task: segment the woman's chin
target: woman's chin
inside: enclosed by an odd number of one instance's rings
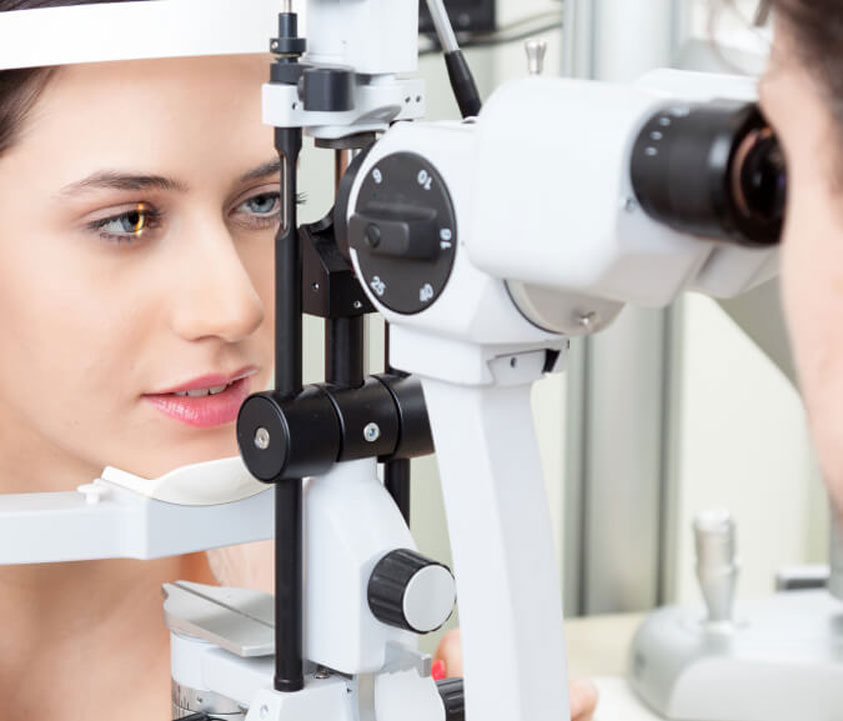
[[[122,463],[109,461],[109,465],[145,478],[151,479],[160,477],[172,471],[185,466],[232,457],[239,455],[236,441],[233,436],[233,429],[229,428],[225,438],[207,439],[180,444],[169,452],[151,451],[147,454],[127,456],[123,459]]]

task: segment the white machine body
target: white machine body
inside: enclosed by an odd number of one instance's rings
[[[416,72],[418,61],[418,2],[414,0],[310,0],[303,6],[308,47],[303,63],[319,67],[343,67],[355,72],[354,104],[352,109],[339,112],[312,111],[305,109],[296,85],[266,84],[263,90],[263,118],[265,123],[276,127],[302,128],[312,137],[324,140],[334,140],[363,133],[384,132],[396,120],[418,120],[425,115],[425,89],[423,80],[406,75]]]
[[[707,623],[702,609],[676,606],[662,608],[650,614],[638,631],[632,645],[629,683],[641,700],[665,718],[679,721],[786,721],[799,717],[816,721],[838,721],[843,703],[843,611],[839,602],[824,590],[814,591],[789,591],[761,600],[739,602],[735,609],[735,623],[730,625]]]
[[[469,721],[557,721],[568,717],[560,586],[530,408],[530,386],[547,371],[560,368],[569,335],[597,332],[611,322],[627,302],[662,307],[690,288],[722,296],[737,294],[770,277],[776,269],[776,250],[748,250],[680,234],[650,219],[636,204],[629,173],[633,141],[649,118],[659,112],[683,113],[688,102],[724,97],[751,101],[755,94],[749,82],[666,72],[653,74],[634,87],[532,77],[510,83],[495,93],[474,122],[396,125],[375,145],[358,171],[348,205],[349,227],[363,227],[372,212],[390,213],[373,205],[356,208],[366,182],[382,186],[377,203],[386,204],[391,183],[400,183],[405,206],[420,191],[390,168],[389,158],[398,154],[421,156],[438,173],[418,172],[423,194],[443,182],[452,205],[456,227],[441,227],[442,239],[457,242],[451,273],[437,297],[420,290],[419,301],[430,303],[415,313],[398,313],[386,304],[388,285],[407,278],[369,277],[353,241],[352,261],[370,299],[391,324],[391,358],[395,367],[421,376],[440,468],[459,590],[465,666],[466,711]]]
[[[372,673],[381,669],[386,661],[386,649],[391,642],[416,648],[415,635],[380,622],[371,612],[367,599],[368,581],[377,562],[389,552],[397,548],[415,549],[415,543],[397,507],[376,475],[376,465],[373,459],[337,465],[327,476],[309,479],[306,485],[303,506],[305,510],[304,524],[306,571],[304,593],[305,620],[304,655],[310,661],[349,675]]]
[[[384,307],[385,316],[395,325],[443,337],[459,337],[481,345],[524,341],[531,331],[516,321],[514,328],[505,310],[494,310],[483,290],[506,282],[506,294],[498,296],[497,305],[512,308],[511,295],[523,315],[540,328],[568,336],[594,332],[609,324],[627,302],[656,308],[666,306],[686,289],[724,297],[734,296],[776,275],[778,250],[746,248],[685,235],[651,219],[637,204],[630,176],[632,144],[642,126],[657,112],[685,114],[688,103],[717,99],[754,100],[755,88],[748,79],[666,70],[653,72],[634,85],[616,85],[577,80],[533,77],[511,82],[494,93],[476,121],[459,125],[446,123],[397,125],[378,143],[359,174],[358,183],[381,158],[397,152],[416,152],[432,162],[443,176],[457,212],[459,251],[449,289],[424,313],[404,318]],[[397,341],[393,352],[407,353]],[[523,131],[526,117],[530,118],[530,132]]]
[[[303,61],[317,65],[350,67],[362,75],[382,75],[407,74],[416,72],[418,64],[418,2],[389,0],[308,0],[305,10],[308,51]],[[377,29],[376,42],[372,34]]]
[[[473,232],[466,247],[474,265],[498,278],[589,297],[652,307],[666,306],[685,288],[716,296],[733,296],[774,275],[776,252],[751,249],[688,237],[650,219],[637,204],[630,174],[633,141],[647,120],[664,107],[667,115],[687,113],[687,103],[718,99],[755,100],[757,90],[750,79],[666,70],[652,72],[633,85],[617,85],[558,78],[528,78],[506,84],[489,99],[476,126],[476,158],[470,167],[474,180]],[[529,132],[523,132],[525,117],[529,117]],[[711,272],[710,264],[716,264],[719,272]]]
[[[303,692],[279,695],[273,691],[274,622],[272,597],[256,591],[218,588],[183,582],[165,585],[165,618],[170,629],[174,708],[176,714],[206,711],[262,721],[336,720],[444,721],[444,708],[431,673],[431,658],[417,650],[416,634],[379,621],[373,614],[366,595],[375,565],[387,554],[397,549],[415,551],[414,541],[398,509],[377,477],[375,459],[338,464],[326,475],[307,479],[304,500],[305,586],[304,590],[306,682]],[[442,623],[453,609],[454,595],[442,592],[441,574],[428,572],[442,566],[432,566],[411,579],[408,590],[414,605],[436,610]]]

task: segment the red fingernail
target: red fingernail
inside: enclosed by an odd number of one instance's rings
[[[446,678],[447,672],[445,661],[441,659],[435,661],[432,665],[431,675],[434,681],[438,681],[442,680]]]

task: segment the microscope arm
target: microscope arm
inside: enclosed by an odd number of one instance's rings
[[[531,384],[543,374],[545,352],[502,357],[490,364],[495,383],[487,386],[466,386],[429,378],[422,379],[436,447],[457,579],[464,654],[467,710],[470,719],[502,720],[558,721],[569,718],[562,625],[562,599],[545,490],[530,406]]]

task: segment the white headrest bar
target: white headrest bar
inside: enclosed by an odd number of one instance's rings
[[[0,70],[9,69],[139,59],[239,54],[269,53],[269,40],[277,33],[277,16],[284,9],[282,0],[146,0],[134,2],[122,2],[0,12]]]

